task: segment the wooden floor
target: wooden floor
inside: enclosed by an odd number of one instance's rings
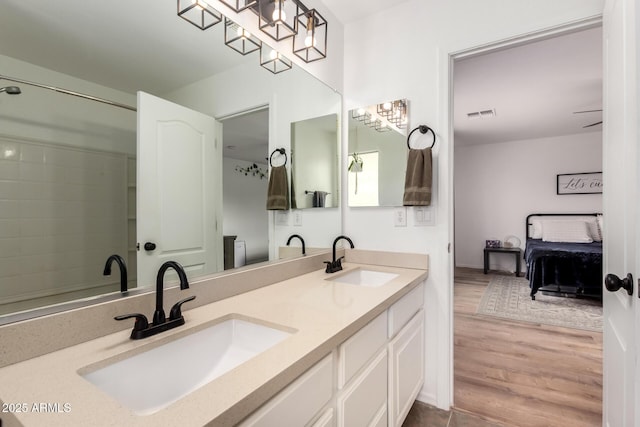
[[[459,410],[469,412],[504,425],[521,427],[538,426],[586,427],[602,425],[602,333],[490,318],[474,314],[492,274],[484,275],[482,270],[468,269],[456,269],[454,308],[454,407]]]

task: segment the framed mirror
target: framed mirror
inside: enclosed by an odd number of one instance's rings
[[[403,99],[354,109],[349,112],[348,155],[348,206],[353,207],[378,206],[402,206],[405,174],[408,148],[406,144],[408,120],[408,101]]]
[[[338,113],[291,123],[291,140],[292,162],[291,205],[292,209],[326,208],[339,207],[339,126]]]
[[[0,322],[12,321],[11,314],[46,306],[53,312],[70,308],[65,302],[90,303],[103,294],[121,298],[119,268],[113,263],[111,276],[102,275],[107,257],[119,253],[128,265],[128,293],[147,292],[149,283],[140,287],[136,281],[137,243],[136,228],[137,163],[145,160],[136,157],[136,112],[38,87],[6,80],[11,77],[95,96],[136,108],[136,91],[141,90],[219,119],[243,112],[267,108],[267,138],[261,137],[265,160],[271,149],[290,139],[290,123],[341,111],[341,95],[298,67],[276,75],[259,66],[259,52],[243,56],[224,44],[224,22],[202,32],[176,15],[175,7],[150,0],[138,0],[125,12],[112,2],[32,1],[6,0],[0,6],[0,87],[18,86],[21,94],[0,93],[0,188],[2,209],[0,215],[0,263],[4,266],[0,273]],[[335,216],[316,215],[294,231],[307,239],[307,245],[329,248],[341,221]],[[266,219],[263,223],[270,243],[266,251],[262,246],[254,261],[277,260],[277,246],[284,246],[291,230]],[[307,87],[317,94],[313,102],[299,96],[298,87]],[[238,153],[256,141],[248,136],[235,143]],[[317,228],[333,230],[331,234],[312,234]],[[235,179],[235,163],[224,179]],[[28,311],[21,318],[45,313]],[[220,217],[217,225],[224,228],[224,217]],[[245,168],[253,162],[237,163]],[[224,139],[219,148],[223,153]]]

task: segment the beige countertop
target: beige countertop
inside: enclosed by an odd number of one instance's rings
[[[3,427],[23,424],[27,426],[168,426],[233,425],[251,413],[276,393],[405,294],[426,279],[428,270],[350,263],[344,263],[344,271],[329,276],[321,269],[268,286],[185,311],[186,325],[143,340],[129,340],[130,329],[114,333],[0,369],[0,399],[4,412],[0,412]],[[136,415],[80,376],[77,371],[102,361],[122,358],[211,325],[218,319],[231,316],[247,317],[254,321],[277,325],[297,331],[271,348],[156,413],[144,416]],[[329,280],[358,267],[397,273],[398,277],[383,286],[373,288],[334,282]],[[7,409],[16,409],[16,405],[21,405],[27,412],[7,413]],[[175,360],[175,369],[189,362],[188,356],[183,360]],[[41,403],[49,405],[44,412],[35,412]],[[184,291],[185,296],[192,295],[191,291]]]

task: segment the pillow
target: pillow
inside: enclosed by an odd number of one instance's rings
[[[602,242],[602,237],[600,229],[598,225],[596,217],[584,217],[577,220],[584,220],[587,224],[588,230],[590,235],[594,242]]]
[[[543,220],[541,219],[530,219],[530,238],[535,239],[541,239],[542,237],[542,233],[543,225],[542,227]]]
[[[582,243],[591,243],[593,240],[590,234],[587,222],[583,220],[566,221],[545,221],[542,233],[542,240],[548,242],[559,242]]]
[[[604,235],[603,232],[603,217],[602,215],[598,215],[596,218],[596,222],[601,239],[602,240]]]

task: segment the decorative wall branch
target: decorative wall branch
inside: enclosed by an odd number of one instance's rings
[[[255,163],[246,167],[242,167],[236,164],[235,170],[247,176],[259,177],[261,179],[266,179],[267,175],[267,169],[259,166]]]

